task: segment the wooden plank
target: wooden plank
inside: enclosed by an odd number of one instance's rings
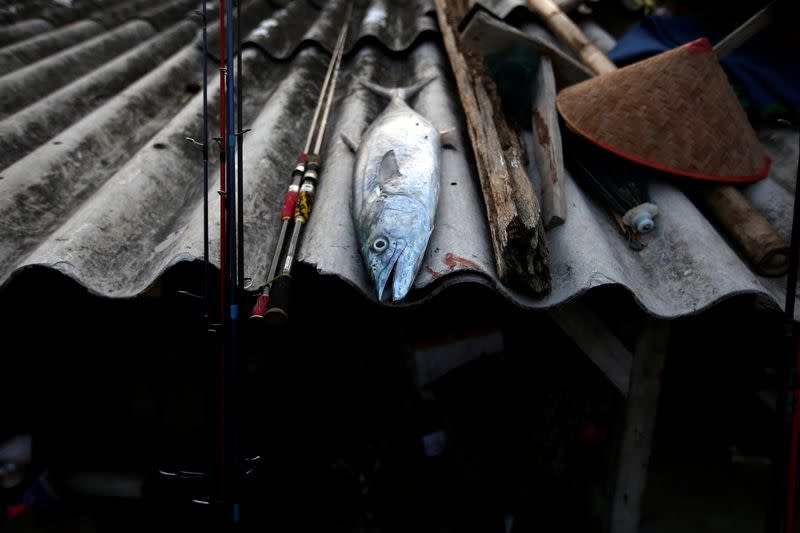
[[[486,58],[503,54],[512,50],[527,49],[541,58],[533,86],[533,110],[532,121],[538,140],[534,145],[533,157],[542,178],[542,212],[544,227],[549,229],[564,222],[566,215],[566,201],[563,188],[564,166],[556,103],[556,61],[561,71],[560,79],[572,83],[577,83],[594,75],[585,67],[540,38],[525,34],[480,10],[467,15],[469,19],[461,35],[461,45],[471,52]]]
[[[483,139],[487,136],[472,86],[472,78],[463,55],[458,51],[455,36],[445,14],[445,7],[443,2],[435,0],[438,21],[458,89],[461,102],[466,115],[468,132],[476,157],[476,162],[482,189],[484,194],[498,277],[503,278],[507,276],[505,264],[501,260],[503,253],[503,239],[500,228],[508,224],[507,213],[497,206],[509,202],[511,192],[506,173],[502,172],[494,176],[489,176],[486,163],[478,154],[478,145],[483,146]]]
[[[564,85],[572,85],[590,78],[595,74],[590,69],[556,46],[550,41],[540,36],[526,34],[483,11],[479,9],[474,12],[465,16],[469,18],[461,33],[459,43],[462,48],[478,55],[486,57],[501,53],[513,47],[522,46],[533,46],[541,56],[549,58],[558,81]]]
[[[532,114],[532,125],[538,142],[534,142],[534,159],[541,177],[542,210],[545,229],[550,229],[563,223],[566,219],[566,201],[564,189],[564,167],[561,136],[558,121],[558,115],[556,105],[556,84],[551,59],[542,56],[537,74]]]
[[[461,49],[453,29],[466,11],[466,3],[435,0],[439,25],[457,85],[465,115],[487,212],[498,277],[506,284],[524,287],[537,294],[550,291],[549,255],[538,201],[522,164],[522,154],[517,134],[508,127],[503,116],[494,84],[484,75],[482,59]]]
[[[659,376],[664,363],[669,330],[669,322],[647,316],[636,344],[630,378],[628,399],[625,408],[623,426],[610,515],[610,533],[636,533],[639,526],[642,500],[646,484],[650,456],[661,386]]]
[[[614,386],[625,398],[629,395],[630,376],[633,363],[633,355],[596,315],[585,304],[578,300],[573,301],[550,310],[549,314],[556,323],[605,375]]]

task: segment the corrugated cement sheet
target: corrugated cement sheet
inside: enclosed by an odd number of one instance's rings
[[[149,288],[170,266],[202,257],[202,173],[200,149],[185,140],[202,138],[201,50],[193,3],[178,0],[166,3],[153,1],[137,14],[159,9],[159,17],[132,16],[59,48],[48,40],[64,38],[62,26],[5,45],[0,56],[12,66],[17,51],[48,50],[37,61],[10,68],[0,79],[0,243],[0,284],[11,283],[19,271],[35,264],[57,270],[104,297],[132,297]],[[597,286],[614,283],[628,288],[644,309],[657,316],[674,317],[695,313],[724,298],[743,293],[760,293],[782,304],[784,280],[757,277],[693,204],[671,183],[653,182],[650,195],[661,211],[647,247],[637,254],[630,249],[604,210],[569,178],[567,182],[568,222],[548,232],[553,290],[540,299],[504,287],[496,278],[484,208],[460,106],[429,1],[392,2],[375,0],[356,7],[323,155],[325,164],[315,208],[304,238],[300,259],[323,274],[342,278],[367,298],[375,298],[358,253],[350,206],[354,158],[341,139],[341,133],[357,139],[387,103],[361,86],[363,79],[389,86],[405,85],[433,74],[437,77],[412,103],[440,129],[457,128],[456,150],[443,151],[440,201],[433,234],[415,287],[403,305],[417,304],[456,282],[488,285],[518,304],[532,308],[552,307]],[[319,5],[307,0],[278,5],[252,0],[244,4],[243,28],[248,36],[244,54],[246,136],[244,146],[246,275],[256,287],[265,282],[267,263],[276,238],[280,203],[312,112],[345,4],[342,0]],[[798,149],[796,135],[784,130],[760,132],[775,162],[770,178],[748,188],[746,193],[784,235],[788,235]],[[218,205],[211,201],[212,262],[217,263]],[[210,117],[217,116],[217,81],[212,77],[209,89]],[[211,160],[212,199],[216,196],[217,160]],[[79,16],[76,23],[100,24]]]

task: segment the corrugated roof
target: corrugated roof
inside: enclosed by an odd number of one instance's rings
[[[263,20],[248,36],[245,42],[257,46],[273,57],[282,59],[288,57],[304,44],[317,44],[329,52],[334,49],[341,23],[348,6],[348,2],[336,1],[324,3],[322,9],[309,1],[294,1],[273,13],[270,17]],[[354,4],[344,53],[351,53],[355,47],[362,45],[371,40],[375,43],[380,43],[391,51],[400,52],[407,50],[416,40],[426,33],[437,32],[434,6],[432,0],[412,0],[405,2],[376,1]]]
[[[202,138],[201,55],[196,25],[189,22],[195,2],[176,1],[165,4],[150,2],[150,9],[161,9],[159,17],[136,16],[96,32],[95,20],[82,15],[61,28],[43,29],[0,49],[0,60],[12,69],[0,78],[0,140],[5,148],[0,155],[0,284],[7,284],[21,269],[40,264],[71,277],[98,295],[127,298],[141,293],[175,263],[197,260],[202,254],[202,169],[199,149],[184,138]],[[325,164],[313,215],[305,235],[299,259],[324,274],[340,277],[369,298],[375,298],[358,253],[350,208],[353,156],[341,140],[342,132],[356,139],[387,103],[359,84],[364,78],[385,85],[405,85],[434,73],[437,77],[412,104],[440,129],[458,128],[457,149],[443,151],[440,201],[433,234],[418,279],[405,304],[420,303],[452,283],[475,283],[490,286],[520,305],[535,308],[554,306],[602,284],[625,285],[645,309],[658,316],[673,317],[697,312],[723,298],[742,293],[760,293],[782,304],[784,280],[757,277],[687,197],[671,183],[653,182],[650,195],[662,212],[643,252],[632,252],[603,208],[569,178],[566,185],[568,211],[566,223],[548,232],[553,292],[539,299],[503,286],[496,277],[484,208],[456,91],[428,0],[393,2],[375,0],[356,6],[323,156]],[[243,5],[245,121],[252,130],[245,137],[245,273],[256,287],[265,282],[267,263],[276,237],[279,205],[311,114],[346,2],[334,0],[321,7],[309,0],[297,0],[283,6],[252,0]],[[795,134],[784,130],[762,131],[762,140],[775,161],[770,178],[748,188],[746,193],[786,237],[798,150]],[[209,63],[209,116],[217,116],[215,63]],[[212,262],[216,263],[218,207],[213,201],[210,209]],[[2,36],[27,23],[21,20],[0,30]],[[216,160],[211,161],[212,193],[216,188]],[[530,178],[537,182],[535,165],[529,165]],[[132,4],[116,2],[109,9]]]

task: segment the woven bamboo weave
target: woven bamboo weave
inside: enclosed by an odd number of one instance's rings
[[[557,97],[558,108],[568,128],[597,144],[624,157],[661,170],[695,178],[733,183],[754,181],[767,176],[770,163],[707,40],[701,39],[640,62],[563,89]]]

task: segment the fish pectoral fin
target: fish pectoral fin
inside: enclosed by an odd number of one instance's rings
[[[449,148],[447,149],[457,150],[457,132],[456,128],[451,128],[439,132],[441,141],[443,148]]]
[[[379,188],[384,191],[389,191],[393,190],[402,178],[402,174],[400,172],[394,150],[389,150],[382,158],[379,170]]]
[[[342,133],[341,137],[343,141],[348,147],[351,151],[355,153],[361,141],[357,142],[356,142],[352,139],[346,134]]]

